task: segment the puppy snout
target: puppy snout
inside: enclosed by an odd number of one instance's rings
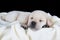
[[[36,24],[36,22],[34,21],[32,21],[30,26],[32,27],[30,28],[35,28]]]

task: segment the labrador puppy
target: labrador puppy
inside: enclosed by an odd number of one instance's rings
[[[29,16],[28,25],[27,23],[28,27],[29,27],[33,30],[37,30],[43,28],[49,27],[48,22],[48,17],[49,17],[47,13],[43,11],[39,10],[35,10],[37,11],[33,11],[31,15]],[[50,24],[50,23],[49,22],[49,24]]]

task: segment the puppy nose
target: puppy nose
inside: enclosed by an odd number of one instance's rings
[[[36,22],[34,21],[31,22],[32,25],[36,25]]]
[[[36,22],[34,21],[32,21],[30,26],[31,28],[35,28],[36,24]]]

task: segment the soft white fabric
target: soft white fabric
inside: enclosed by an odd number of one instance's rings
[[[8,13],[6,12],[1,12],[0,15],[0,17],[6,15]]]
[[[32,39],[33,40],[60,40],[60,26],[59,28],[56,24],[54,27],[56,28],[42,28],[41,30],[37,31],[36,32],[31,30],[30,28],[29,31],[30,32],[28,32]]]
[[[11,12],[7,12],[9,13],[5,16],[4,15],[5,18],[4,19],[9,22],[12,22],[16,20],[18,15],[19,15],[18,12],[12,11]]]
[[[60,18],[56,16],[52,16],[52,19],[54,23],[54,25],[58,25],[59,28],[60,26]]]
[[[2,18],[6,18],[3,16],[5,16],[9,13],[5,12],[1,12],[0,15],[0,27],[1,27],[5,26],[9,24],[10,23],[6,21]]]
[[[26,37],[25,31],[22,27],[21,29],[19,22],[15,22],[11,23],[11,26],[9,27],[1,27],[0,30],[0,40],[28,40],[27,35]]]
[[[0,27],[5,26],[9,24],[11,23],[6,21],[5,21],[1,19],[0,20]]]
[[[57,26],[59,25],[54,25],[54,28],[42,28],[42,29],[37,31],[33,31],[30,29],[27,30],[27,34],[26,32],[20,25],[18,21],[11,23],[11,26],[9,27],[4,27],[0,28],[0,40],[30,40],[28,39],[35,40],[60,40],[60,27]]]

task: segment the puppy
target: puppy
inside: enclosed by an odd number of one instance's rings
[[[46,12],[39,10],[41,11],[37,10],[35,12],[34,10],[30,16],[29,15],[28,25],[27,23],[28,27],[29,27],[33,30],[37,30],[45,27],[49,27],[48,22],[48,14]]]

